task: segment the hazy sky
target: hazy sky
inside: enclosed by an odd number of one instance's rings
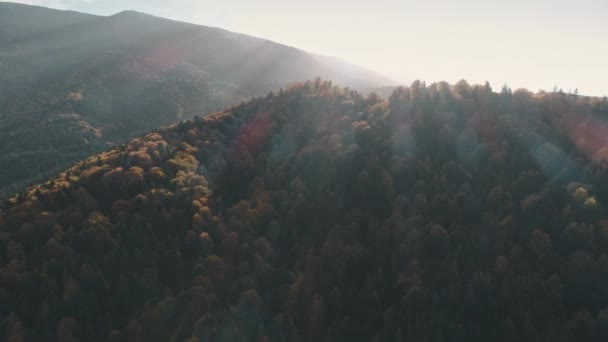
[[[265,38],[313,52],[340,57],[380,72],[400,82],[408,83],[417,78],[430,82],[442,80],[453,82],[463,78],[472,83],[491,82],[496,89],[506,82],[513,88],[526,87],[534,91],[541,89],[551,90],[555,85],[566,90],[578,88],[582,94],[597,95],[608,95],[608,0],[368,0],[171,0],[19,0],[19,2],[106,15],[129,9],[185,21],[222,28]]]

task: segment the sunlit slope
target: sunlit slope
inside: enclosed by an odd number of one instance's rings
[[[80,159],[141,134],[151,129],[189,117],[215,111],[290,84],[320,76],[353,88],[366,87],[390,83],[387,79],[371,71],[329,58],[312,55],[307,52],[261,39],[214,28],[173,21],[132,11],[125,11],[109,17],[104,17],[9,3],[0,3],[0,130],[0,164],[4,166],[0,171],[0,192],[9,193],[21,189],[23,184],[39,178]]]

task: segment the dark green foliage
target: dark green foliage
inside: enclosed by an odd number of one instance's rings
[[[376,96],[365,97],[317,79],[203,118],[198,118],[150,133],[125,145],[90,158],[50,180],[10,199],[0,211],[0,314],[4,337],[43,341],[63,340],[158,341],[178,340],[235,341],[605,341],[608,336],[608,226],[605,140],[608,124],[596,117],[599,99],[505,89],[499,94],[484,86],[415,83],[410,87],[396,89],[387,102]]]

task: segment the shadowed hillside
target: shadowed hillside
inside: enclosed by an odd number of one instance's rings
[[[319,56],[265,40],[214,28],[178,22],[131,11],[125,11],[109,17],[104,17],[9,3],[0,3],[0,165],[0,194],[14,192],[33,180],[50,175],[74,162],[162,125],[173,123],[193,115],[208,113],[296,82],[320,76],[353,88],[378,86],[391,82],[378,74],[333,58]]]
[[[608,335],[608,237],[607,100],[505,89],[496,94],[487,86],[414,83],[411,87],[397,88],[387,101],[373,95],[366,96],[316,80],[214,114],[160,129],[88,159],[9,200],[0,211],[0,310],[6,339],[44,341],[100,340],[119,341],[313,341],[605,341]]]

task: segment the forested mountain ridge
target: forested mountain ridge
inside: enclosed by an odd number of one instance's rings
[[[266,40],[214,28],[174,21],[132,11],[127,11],[106,17],[3,2],[0,6],[0,166],[0,196],[14,192],[42,176],[49,176],[77,161],[165,124],[171,124],[196,114],[200,115],[218,110],[298,81],[303,81],[320,76],[350,87],[372,87],[392,82],[373,72],[333,58],[319,56]]]
[[[398,88],[387,101],[373,95],[366,96],[316,80],[217,113],[158,130],[95,156],[9,200],[0,210],[0,310],[6,340],[165,341],[169,340],[342,341],[604,341],[608,335],[608,190],[606,142],[608,100],[561,94],[533,94],[523,90],[494,92],[487,86],[414,83],[411,87]]]

